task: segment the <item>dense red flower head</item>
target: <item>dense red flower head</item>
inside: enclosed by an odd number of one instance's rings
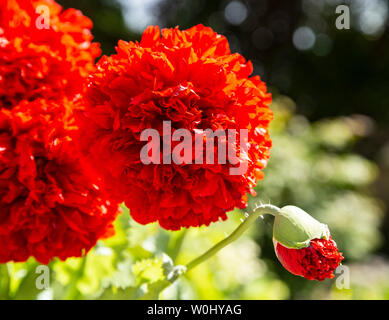
[[[91,42],[93,38],[90,31],[92,24],[90,19],[82,15],[80,11],[70,9],[63,11],[61,6],[51,0],[1,0],[0,5],[0,108],[11,108],[24,99],[31,101],[37,98],[43,98],[47,99],[58,98],[64,95],[70,98],[84,90],[85,78],[94,68],[94,59],[100,55],[99,45]],[[49,14],[48,19],[43,20],[45,11],[37,11],[43,7]]]
[[[338,251],[336,243],[330,236],[329,239],[314,239],[310,241],[310,245],[306,248],[296,249],[287,248],[275,240],[274,242],[276,254],[282,265],[293,274],[301,276],[309,280],[317,280],[321,281],[327,278],[333,278],[334,276],[333,272],[339,265],[343,259],[342,253]]]
[[[99,238],[112,234],[112,223],[118,212],[117,204],[111,204],[98,186],[99,182],[95,175],[83,161],[77,151],[71,137],[75,127],[71,103],[66,98],[57,103],[39,99],[33,102],[25,101],[11,110],[0,109],[0,263],[11,261],[25,261],[31,256],[36,258],[40,263],[48,263],[54,256],[63,259],[81,256],[94,246]]]
[[[158,27],[150,27],[145,30],[140,43],[119,41],[116,54],[109,57],[104,56],[97,64],[97,71],[92,74],[86,96],[86,108],[81,117],[83,121],[82,136],[83,149],[91,154],[93,163],[105,174],[106,182],[120,200],[124,200],[135,220],[143,224],[158,221],[163,228],[175,230],[185,227],[206,225],[219,219],[226,219],[226,212],[236,207],[242,208],[246,207],[246,195],[263,175],[262,170],[268,161],[271,144],[267,128],[273,116],[269,106],[271,99],[265,85],[258,76],[249,77],[253,70],[252,64],[238,54],[231,54],[227,39],[210,28],[199,25],[187,30],[163,29],[162,36]],[[229,171],[231,164],[143,164],[140,160],[140,151],[146,143],[139,140],[143,129],[154,128],[163,136],[162,121],[171,121],[172,132],[178,129],[186,129],[193,133],[200,129],[205,130],[248,129],[248,152],[239,156],[248,160],[248,170],[240,175],[231,175]]]

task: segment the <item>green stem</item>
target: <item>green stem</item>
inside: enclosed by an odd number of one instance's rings
[[[270,214],[274,215],[278,214],[280,210],[278,207],[269,204],[267,205],[261,205],[255,208],[251,214],[239,225],[237,229],[232,232],[229,236],[215,245],[210,249],[200,256],[187,264],[187,271],[191,270],[206,260],[213,256],[222,249],[240,237],[256,220],[260,216],[264,214]]]
[[[213,247],[197,258],[193,260],[186,265],[186,273],[214,255],[222,249],[240,237],[256,220],[260,215],[266,214],[277,215],[281,210],[277,207],[269,204],[257,206],[253,211],[229,236],[215,245]],[[172,281],[165,280],[161,285],[158,291],[157,296],[165,289],[175,282],[176,278]]]
[[[182,230],[176,239],[175,239],[173,247],[171,250],[170,255],[169,255],[173,261],[175,263],[181,250],[184,239],[187,232],[187,229],[183,229],[185,230]]]
[[[7,264],[1,264],[0,267],[0,300],[5,299],[3,300],[7,300],[9,299],[10,279],[9,265]]]
[[[66,293],[64,297],[64,300],[75,300],[77,297],[79,293],[77,287],[78,282],[82,277],[84,273],[87,261],[87,255],[86,255],[81,259],[81,264],[74,275],[69,285]]]

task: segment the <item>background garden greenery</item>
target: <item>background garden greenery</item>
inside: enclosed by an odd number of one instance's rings
[[[118,39],[139,40],[142,28],[151,23],[167,26],[181,25],[182,29],[202,22],[227,36],[233,49],[253,61],[256,72],[267,82],[274,97],[272,108],[276,117],[270,129],[274,144],[271,160],[265,171],[265,178],[257,185],[257,197],[250,197],[248,212],[257,202],[270,203],[280,206],[292,204],[300,207],[330,226],[333,235],[345,257],[344,264],[350,270],[350,289],[337,287],[337,278],[320,282],[307,280],[289,274],[276,259],[272,243],[272,217],[261,218],[243,237],[160,292],[173,265],[186,264],[233,231],[244,217],[244,211],[231,212],[227,221],[200,228],[171,232],[163,230],[155,224],[143,226],[132,221],[126,208],[116,222],[116,236],[101,242],[83,259],[70,259],[65,262],[55,261],[50,264],[51,284],[48,290],[37,290],[35,284],[37,263],[31,260],[26,263],[10,264],[2,267],[0,278],[4,285],[0,289],[1,298],[33,299],[145,299],[158,297],[165,299],[389,299],[389,220],[387,215],[389,182],[388,81],[389,61],[388,2],[384,0],[355,0],[345,1],[351,7],[351,30],[335,29],[335,7],[341,1],[331,0],[278,1],[254,0],[241,1],[161,0],[133,1],[75,0],[62,2],[65,6],[79,8],[95,22],[94,33],[105,54],[112,54]],[[314,36],[314,43],[306,50],[296,49],[296,29],[307,26]]]

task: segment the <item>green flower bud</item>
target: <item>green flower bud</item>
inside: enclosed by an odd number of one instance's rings
[[[327,225],[321,223],[300,208],[293,206],[284,206],[275,217],[273,231],[273,239],[288,248],[299,249],[308,247],[310,245],[310,241],[314,239],[329,239],[330,233]]]

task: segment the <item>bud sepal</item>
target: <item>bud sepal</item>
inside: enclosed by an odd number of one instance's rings
[[[316,239],[329,239],[330,233],[327,225],[319,222],[303,210],[294,206],[284,206],[275,216],[273,230],[273,240],[276,241],[286,247],[292,249],[299,249],[309,247],[311,240]]]

